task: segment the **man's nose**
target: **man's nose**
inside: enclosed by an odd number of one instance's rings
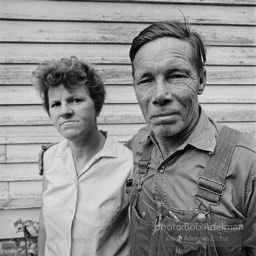
[[[155,89],[153,99],[153,103],[155,104],[159,104],[161,105],[166,104],[172,101],[173,97],[172,93],[171,92],[168,84],[162,79],[158,79],[157,81],[156,79]]]
[[[62,103],[61,105],[60,114],[59,112],[60,116],[64,117],[69,116],[73,114],[73,111],[69,104],[65,103]]]

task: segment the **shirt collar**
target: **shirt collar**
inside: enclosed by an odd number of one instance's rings
[[[115,145],[115,143],[112,138],[108,137],[106,132],[103,132],[103,133],[106,138],[105,143],[102,149],[96,154],[97,156],[97,158],[104,157],[111,157],[115,158],[117,157],[117,153]]]
[[[106,138],[105,142],[102,149],[97,153],[96,154],[93,158],[100,159],[98,158],[105,157],[111,157],[115,158],[117,157],[117,153],[116,148],[114,145],[114,140],[107,136],[107,132],[101,131]],[[56,154],[56,157],[61,157],[64,153],[65,155],[65,150],[69,147],[68,143],[68,139],[67,141],[66,139],[61,142]]]
[[[213,153],[216,146],[216,137],[218,132],[217,129],[215,122],[208,118],[200,106],[200,114],[199,119],[194,129],[191,134],[188,138],[184,143],[184,146],[188,145],[188,144],[201,150],[208,151],[208,152]]]
[[[213,153],[215,149],[216,145],[216,139],[218,131],[217,126],[217,125],[214,121],[207,117],[200,105],[200,114],[199,119],[193,131],[186,141],[179,147],[180,150],[184,149],[187,145],[190,145],[201,150],[208,151],[209,153]],[[154,141],[154,138],[153,133],[149,128],[148,130],[141,139],[139,143],[143,143],[147,140],[150,139]]]

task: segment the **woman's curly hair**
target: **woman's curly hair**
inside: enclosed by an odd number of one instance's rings
[[[105,99],[105,88],[101,78],[92,66],[89,64],[79,60],[75,57],[71,55],[70,59],[64,58],[60,60],[54,60],[39,64],[38,68],[33,72],[33,84],[39,93],[42,99],[43,103],[42,104],[50,117],[49,108],[49,101],[48,94],[49,88],[58,86],[61,84],[68,90],[72,91],[74,89],[78,87],[83,86],[87,88],[94,103],[96,113],[97,117],[100,113]]]

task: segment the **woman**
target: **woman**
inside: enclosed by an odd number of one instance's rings
[[[54,255],[58,256],[101,255],[107,256],[120,255],[128,255],[128,200],[125,194],[125,182],[132,169],[132,155],[129,149],[109,138],[105,133],[98,130],[96,118],[100,113],[105,97],[104,85],[95,70],[89,65],[74,57],[40,64],[33,74],[35,87],[39,92],[43,101],[43,105],[58,132],[64,137],[63,141],[51,147],[45,152],[43,161],[44,169],[42,200],[43,204],[39,224],[39,256],[45,255],[50,256]]]

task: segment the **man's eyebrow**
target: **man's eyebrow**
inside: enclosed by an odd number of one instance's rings
[[[168,73],[182,72],[188,75],[190,74],[190,73],[189,69],[183,67],[179,68],[175,67],[176,68],[171,68],[167,69],[165,73],[169,74]]]
[[[137,73],[135,77],[139,79],[146,77],[152,76],[153,75],[149,72],[147,71],[143,71],[139,73]]]

